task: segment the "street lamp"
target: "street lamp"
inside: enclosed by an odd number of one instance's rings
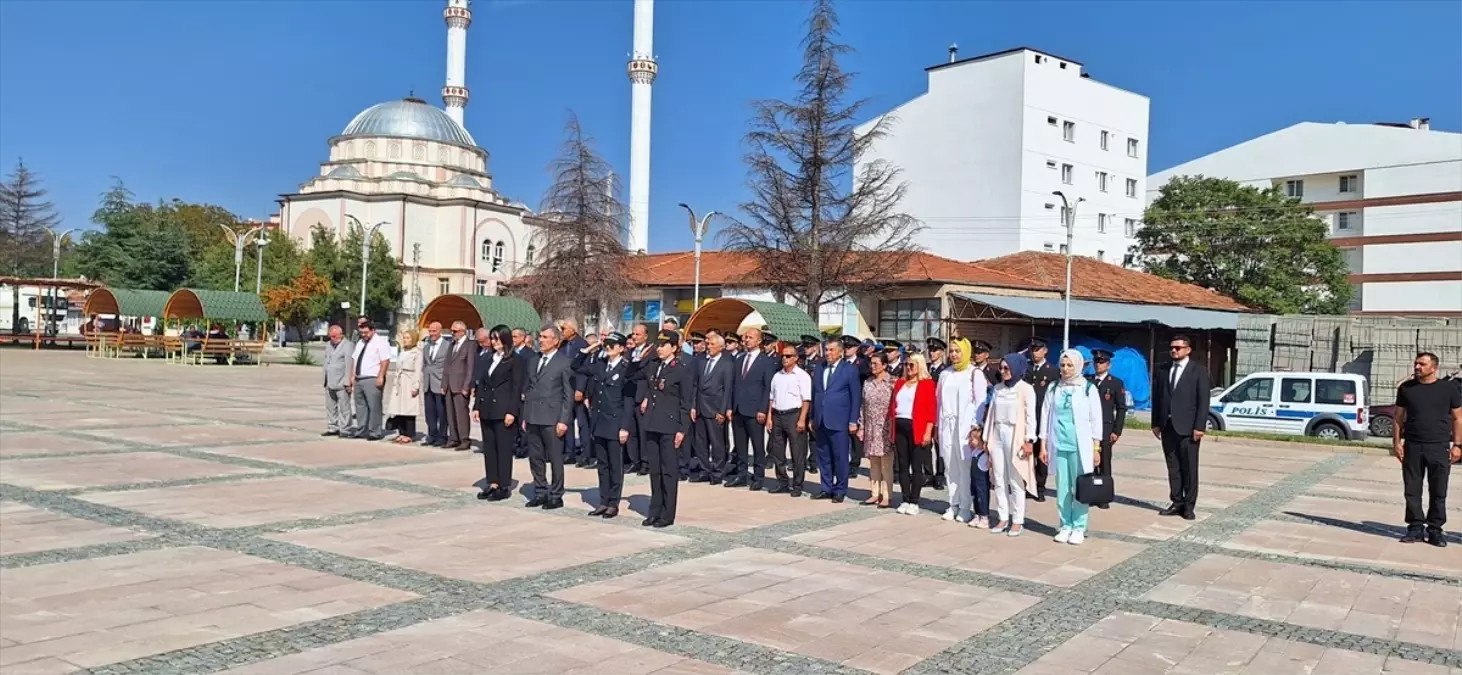
[[[47,232],[51,235],[53,242],[53,270],[52,279],[53,281],[59,277],[59,259],[61,248],[61,243],[74,229],[67,229],[58,234],[53,228],[46,227]],[[57,305],[57,289],[53,286],[51,289],[51,306],[47,313],[47,323],[55,323],[54,313]]]
[[[219,225],[228,235],[235,248],[235,264],[236,268],[234,288],[235,293],[240,290],[241,267],[243,260],[243,251],[252,238],[260,234],[265,229],[263,225],[251,228],[241,235],[226,224],[219,223]]]
[[[694,211],[685,202],[678,205],[685,209],[689,215],[690,228],[694,236],[694,299],[693,312],[699,309],[700,303],[700,267],[703,238],[707,230],[707,224],[711,217],[717,215],[715,211],[708,212],[698,220]]]
[[[346,213],[346,217],[354,222],[356,226],[361,228],[363,233],[362,248],[362,272],[360,296],[360,308],[361,316],[367,316],[365,300],[366,296],[368,266],[371,244],[375,232],[382,226],[388,224],[387,221],[381,221],[367,228],[354,216]]]
[[[1061,190],[1057,190],[1052,193],[1061,198],[1065,215],[1066,241],[1065,249],[1066,261],[1065,284],[1064,294],[1065,298],[1063,324],[1063,349],[1070,349],[1070,318],[1072,279],[1074,227],[1076,206],[1085,200],[1079,197],[1075,200],[1075,204],[1071,204]]]
[[[255,241],[256,251],[256,294],[262,293],[262,259],[264,247],[268,245],[269,241],[266,235],[260,234]]]

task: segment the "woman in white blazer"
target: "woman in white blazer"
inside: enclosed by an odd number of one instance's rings
[[[1040,435],[1042,442],[1041,459],[1056,473],[1057,503],[1061,526],[1055,537],[1057,543],[1082,544],[1087,527],[1089,507],[1076,500],[1076,483],[1079,476],[1093,472],[1100,457],[1100,444],[1103,427],[1101,398],[1097,388],[1083,377],[1084,360],[1079,351],[1068,349],[1062,353],[1059,364],[1061,380],[1049,386],[1041,416]],[[1055,448],[1055,458],[1050,457],[1050,448]]]

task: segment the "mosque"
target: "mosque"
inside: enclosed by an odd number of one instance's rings
[[[408,321],[437,295],[460,293],[496,295],[500,284],[511,279],[533,264],[535,254],[534,231],[543,224],[524,203],[512,200],[495,190],[489,167],[489,153],[477,144],[462,122],[469,95],[465,82],[466,31],[473,17],[467,0],[448,0],[443,14],[448,28],[446,85],[441,89],[445,110],[413,97],[376,104],[357,114],[339,134],[329,139],[329,154],[316,176],[301,185],[299,191],[279,196],[279,223],[286,233],[308,245],[312,228],[318,225],[343,236],[351,226],[379,229],[403,273],[404,294],[395,321]]]

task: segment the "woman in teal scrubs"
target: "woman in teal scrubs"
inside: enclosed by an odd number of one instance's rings
[[[1050,385],[1045,400],[1045,409],[1041,411],[1040,437],[1043,441],[1041,459],[1048,464],[1056,475],[1057,499],[1060,528],[1054,539],[1059,543],[1077,545],[1083,543],[1088,523],[1088,506],[1076,500],[1076,483],[1079,476],[1092,473],[1100,459],[1100,443],[1103,426],[1101,416],[1102,410],[1100,393],[1083,375],[1084,360],[1079,350],[1069,349],[1062,353],[1059,364],[1061,379]],[[1052,447],[1056,456],[1050,457]]]

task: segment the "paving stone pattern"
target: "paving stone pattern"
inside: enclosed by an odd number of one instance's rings
[[[925,514],[912,517],[855,505],[868,483],[859,477],[845,505],[701,485],[683,485],[679,523],[666,531],[638,527],[649,491],[644,477],[627,476],[622,517],[609,522],[584,515],[598,499],[594,472],[570,468],[563,511],[524,510],[521,498],[490,504],[474,500],[483,473],[479,454],[318,437],[321,394],[316,368],[191,366],[0,349],[0,671],[7,673],[910,673],[1462,673],[1462,540],[1446,549],[1396,543],[1402,502],[1395,460],[1231,443],[1206,459],[1197,521],[1158,517],[1167,495],[1161,453],[1151,435],[1135,431],[1117,447],[1119,503],[1093,512],[1090,536],[1081,548],[1054,544],[1055,500],[1029,504],[1027,533],[1015,539],[940,520],[942,492],[925,490]],[[518,461],[513,475],[528,478],[526,462]]]

